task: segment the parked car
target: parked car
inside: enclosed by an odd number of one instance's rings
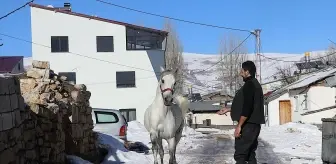
[[[127,127],[128,125],[126,120],[119,110],[115,109],[109,109],[93,108],[92,113],[92,117],[94,125],[94,131],[101,132],[103,133],[112,135],[117,137],[123,140],[127,140]]]

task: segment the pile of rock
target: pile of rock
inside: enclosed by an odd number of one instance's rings
[[[28,69],[25,77],[21,78],[21,91],[27,105],[29,106],[31,113],[37,117],[35,128],[37,136],[37,148],[39,151],[41,162],[46,162],[63,163],[65,158],[65,154],[88,155],[96,154],[97,150],[96,137],[93,132],[93,124],[91,112],[92,110],[89,103],[89,99],[91,95],[89,91],[87,91],[85,85],[73,85],[67,82],[67,78],[64,76],[59,76],[51,70],[49,62],[39,61],[32,61],[32,68]]]

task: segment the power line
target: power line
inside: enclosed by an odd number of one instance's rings
[[[230,55],[244,43],[252,34],[251,32],[242,42],[229,53],[226,55]],[[211,66],[207,68],[202,70],[202,71],[196,73],[204,72],[209,69],[215,66],[220,63],[225,59],[223,58],[221,59],[217,62]]]
[[[35,1],[33,0],[32,0],[28,2],[16,9],[12,11],[1,17],[0,16],[0,20],[5,18],[14,13],[25,7],[31,3]]]
[[[334,67],[332,66],[328,67],[327,67],[323,69],[319,70],[317,70],[309,72],[298,74],[299,75],[290,76],[276,80],[268,82],[262,84],[260,85],[264,85],[280,81],[290,78],[299,76],[309,74],[318,72],[326,70],[329,68]]]
[[[235,31],[248,32],[250,33],[251,31],[250,30],[234,28],[227,27],[215,25],[208,24],[202,23],[191,21],[175,18],[161,15],[148,12],[135,9],[119,5],[109,2],[108,2],[101,0],[95,0],[101,3],[107,4],[113,6],[121,8],[128,10],[134,11],[140,13],[149,15],[158,17],[165,18],[177,21],[193,24],[205,26],[210,27],[224,29],[233,30]]]
[[[278,59],[273,58],[262,55],[260,55],[267,59],[278,61],[285,62],[303,62],[301,61],[290,61]],[[328,54],[324,56],[319,57],[311,59],[309,60],[311,61],[315,61],[321,59],[322,59],[329,56],[334,55],[336,52],[334,52],[329,54]]]
[[[99,61],[104,62],[111,64],[127,67],[140,70],[151,72],[153,72],[157,74],[161,74],[161,72],[156,72],[154,71],[141,68],[130,66],[109,61],[101,59],[88,56],[77,53],[71,52],[70,51],[68,52],[67,53],[83,57]],[[15,39],[29,43],[37,45],[43,47],[51,49],[51,47],[46,45],[41,44],[30,41],[20,38],[12,36],[6,34],[0,33],[0,35],[2,35],[10,38]]]

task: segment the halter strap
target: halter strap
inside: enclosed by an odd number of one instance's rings
[[[171,91],[173,93],[174,92],[172,88],[168,88],[162,89],[160,85],[161,93],[163,93],[167,91]]]

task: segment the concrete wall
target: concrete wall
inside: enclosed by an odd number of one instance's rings
[[[268,106],[269,122],[269,126],[279,125],[280,123],[279,106],[279,101],[284,100],[290,100],[289,94],[287,93],[284,94],[278,98],[270,102],[269,102]],[[292,102],[291,103],[292,105]]]
[[[90,103],[93,108],[100,108],[121,109],[136,108],[137,121],[143,122],[145,110],[152,102],[155,96],[158,79],[158,75],[154,72],[160,72],[160,66],[164,66],[164,50],[144,50],[126,51],[126,27],[121,25],[114,24],[70,15],[31,7],[31,18],[32,42],[50,46],[51,36],[69,36],[69,51],[73,53],[52,53],[50,48],[32,44],[32,55],[34,60],[50,61],[50,64],[56,73],[61,72],[76,72],[76,83],[85,84],[92,93]],[[116,88],[116,71],[135,71],[136,81],[136,88]],[[114,52],[97,53],[96,46],[96,36],[114,36]]]
[[[230,112],[228,112],[227,115],[219,115],[215,113],[201,113],[193,114],[192,117],[192,124],[199,124],[197,125],[203,124],[203,121],[207,119],[211,119],[211,124],[214,125],[232,125],[233,123],[233,121],[231,119]]]
[[[322,123],[321,119],[324,118],[330,118],[336,115],[336,108],[328,110],[315,113],[314,113],[307,115],[303,115],[302,117],[302,121],[303,123],[316,124],[322,124]]]
[[[314,86],[307,89],[301,89],[291,90],[290,92],[291,102],[293,102],[292,108],[293,114],[292,116],[293,122],[297,122],[301,121],[305,123],[321,123],[321,117],[324,117],[324,113],[325,114],[329,113],[326,111],[321,113],[317,113],[313,114],[315,117],[307,115],[303,117],[301,114],[306,112],[313,111],[335,105],[335,88],[320,86]],[[307,95],[307,100],[305,100],[305,95]],[[307,103],[307,108],[306,105],[306,101]],[[294,97],[296,96],[297,98]]]

